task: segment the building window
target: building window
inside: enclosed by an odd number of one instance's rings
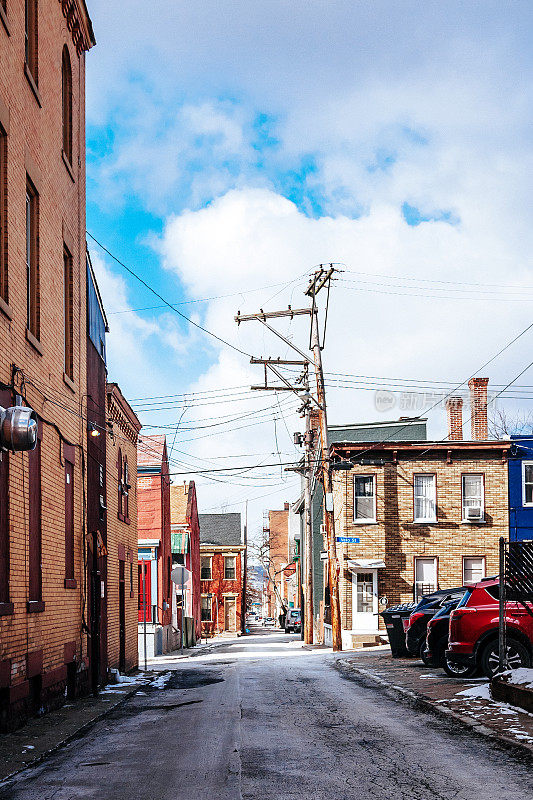
[[[354,478],[354,522],[376,522],[376,517],[375,475],[356,475]]]
[[[8,274],[7,251],[7,135],[0,125],[0,297],[7,303],[9,302],[8,291]]]
[[[523,506],[533,506],[533,461],[522,461],[522,492]]]
[[[74,340],[73,299],[73,263],[72,256],[64,245],[63,255],[64,269],[64,351],[65,373],[72,381],[74,377]]]
[[[207,556],[201,556],[201,580],[211,580],[212,576],[211,557]]]
[[[65,459],[65,580],[74,580],[74,465],[69,461]]]
[[[117,479],[118,489],[117,487],[118,497],[117,501],[118,503],[118,518],[123,521],[123,464],[122,453],[121,448],[118,449],[117,468]]]
[[[65,44],[63,48],[62,59],[62,143],[63,151],[70,164],[72,164],[72,76],[71,63],[68,48]]]
[[[419,474],[414,476],[414,522],[437,522],[436,509],[436,478],[435,474]]]
[[[39,435],[35,450],[29,451],[29,468],[28,472],[29,496],[29,552],[28,559],[29,581],[29,602],[33,603],[42,601],[42,531],[41,527],[42,517],[41,470],[41,443]]]
[[[463,557],[463,583],[477,583],[485,578],[485,559],[484,555],[479,557]]]
[[[227,580],[235,580],[236,576],[236,560],[235,556],[227,556],[224,560],[224,578]]]
[[[212,621],[212,604],[210,596],[201,596],[201,621],[206,622]]]
[[[462,476],[462,520],[468,522],[483,521],[484,517],[484,476],[481,474],[466,474]]]
[[[415,575],[414,598],[417,602],[422,595],[430,593],[437,590],[438,586],[437,579],[437,559],[433,557],[431,558],[415,558]]]
[[[27,328],[38,341],[40,337],[40,307],[38,240],[38,195],[33,185],[28,178],[26,192],[26,268],[27,290]]]
[[[127,456],[125,456],[123,463],[123,472],[122,470],[123,478],[123,513],[125,522],[129,522],[129,491],[131,487],[129,481],[129,472]]]
[[[38,80],[38,0],[25,0],[25,61],[29,71],[36,84]]]

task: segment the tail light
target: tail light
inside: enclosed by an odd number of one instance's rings
[[[406,620],[404,620],[404,630],[405,632],[418,620],[424,617],[426,615],[422,612],[415,612]]]
[[[450,623],[454,623],[461,619],[465,615],[476,611],[476,609],[471,607],[465,607],[463,608],[457,609],[453,611],[450,616]]]

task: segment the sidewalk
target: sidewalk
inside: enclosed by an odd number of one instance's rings
[[[425,667],[420,660],[403,658],[392,659],[389,649],[380,652],[347,654],[336,662],[339,669],[353,672],[420,704],[427,709],[458,721],[484,735],[494,737],[511,745],[519,747],[533,755],[533,715],[502,702],[490,698],[489,684],[484,677],[463,680],[449,678],[441,669]]]
[[[48,755],[83,733],[97,721],[104,717],[154,678],[155,673],[141,673],[133,678],[126,678],[125,682],[106,686],[96,698],[91,695],[80,698],[40,717],[29,719],[24,726],[13,732],[0,735],[0,782],[22,770],[41,761]]]

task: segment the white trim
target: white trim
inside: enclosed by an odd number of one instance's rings
[[[481,472],[471,472],[461,474],[461,522],[471,524],[477,524],[485,521],[485,473]],[[466,477],[479,477],[481,480],[481,516],[479,520],[467,520],[464,513],[465,505],[464,481]]]
[[[376,490],[377,488],[376,473],[358,473],[353,475],[352,491],[353,507],[353,524],[375,524],[377,521],[377,515]],[[368,518],[355,518],[355,508],[356,504],[355,499],[356,498],[355,491],[355,483],[358,478],[372,478],[373,496],[373,516]]]
[[[483,572],[481,580],[486,577],[486,555],[475,556],[477,555],[469,556],[462,556],[462,575],[463,583],[466,583],[467,581],[465,577],[465,560],[478,560],[482,561],[483,567],[482,572]]]
[[[529,503],[525,500],[525,468],[527,466],[533,466],[533,461],[529,460],[523,460],[522,463],[522,507],[533,507],[533,501]]]
[[[435,473],[413,473],[413,522],[418,523],[437,523],[436,477],[437,477]],[[416,486],[417,478],[433,478],[432,487],[432,497],[429,498],[433,505],[433,515],[429,517],[416,517],[417,499]]]
[[[348,568],[353,571],[365,571],[383,568],[387,567],[386,566],[385,561],[381,559],[349,559],[347,563],[348,563]]]

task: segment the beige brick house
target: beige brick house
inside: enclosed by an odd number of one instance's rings
[[[334,501],[338,559],[340,568],[340,591],[343,646],[350,647],[385,630],[379,612],[388,605],[415,600],[422,594],[438,588],[450,588],[498,572],[498,538],[508,535],[507,453],[510,442],[487,440],[486,406],[486,385],[484,381],[478,409],[473,405],[472,435],[480,438],[463,441],[460,401],[449,403],[450,436],[446,441],[395,442],[335,442],[332,446],[333,458],[353,461],[352,469],[334,472]],[[474,405],[480,391],[480,384],[471,385]]]

